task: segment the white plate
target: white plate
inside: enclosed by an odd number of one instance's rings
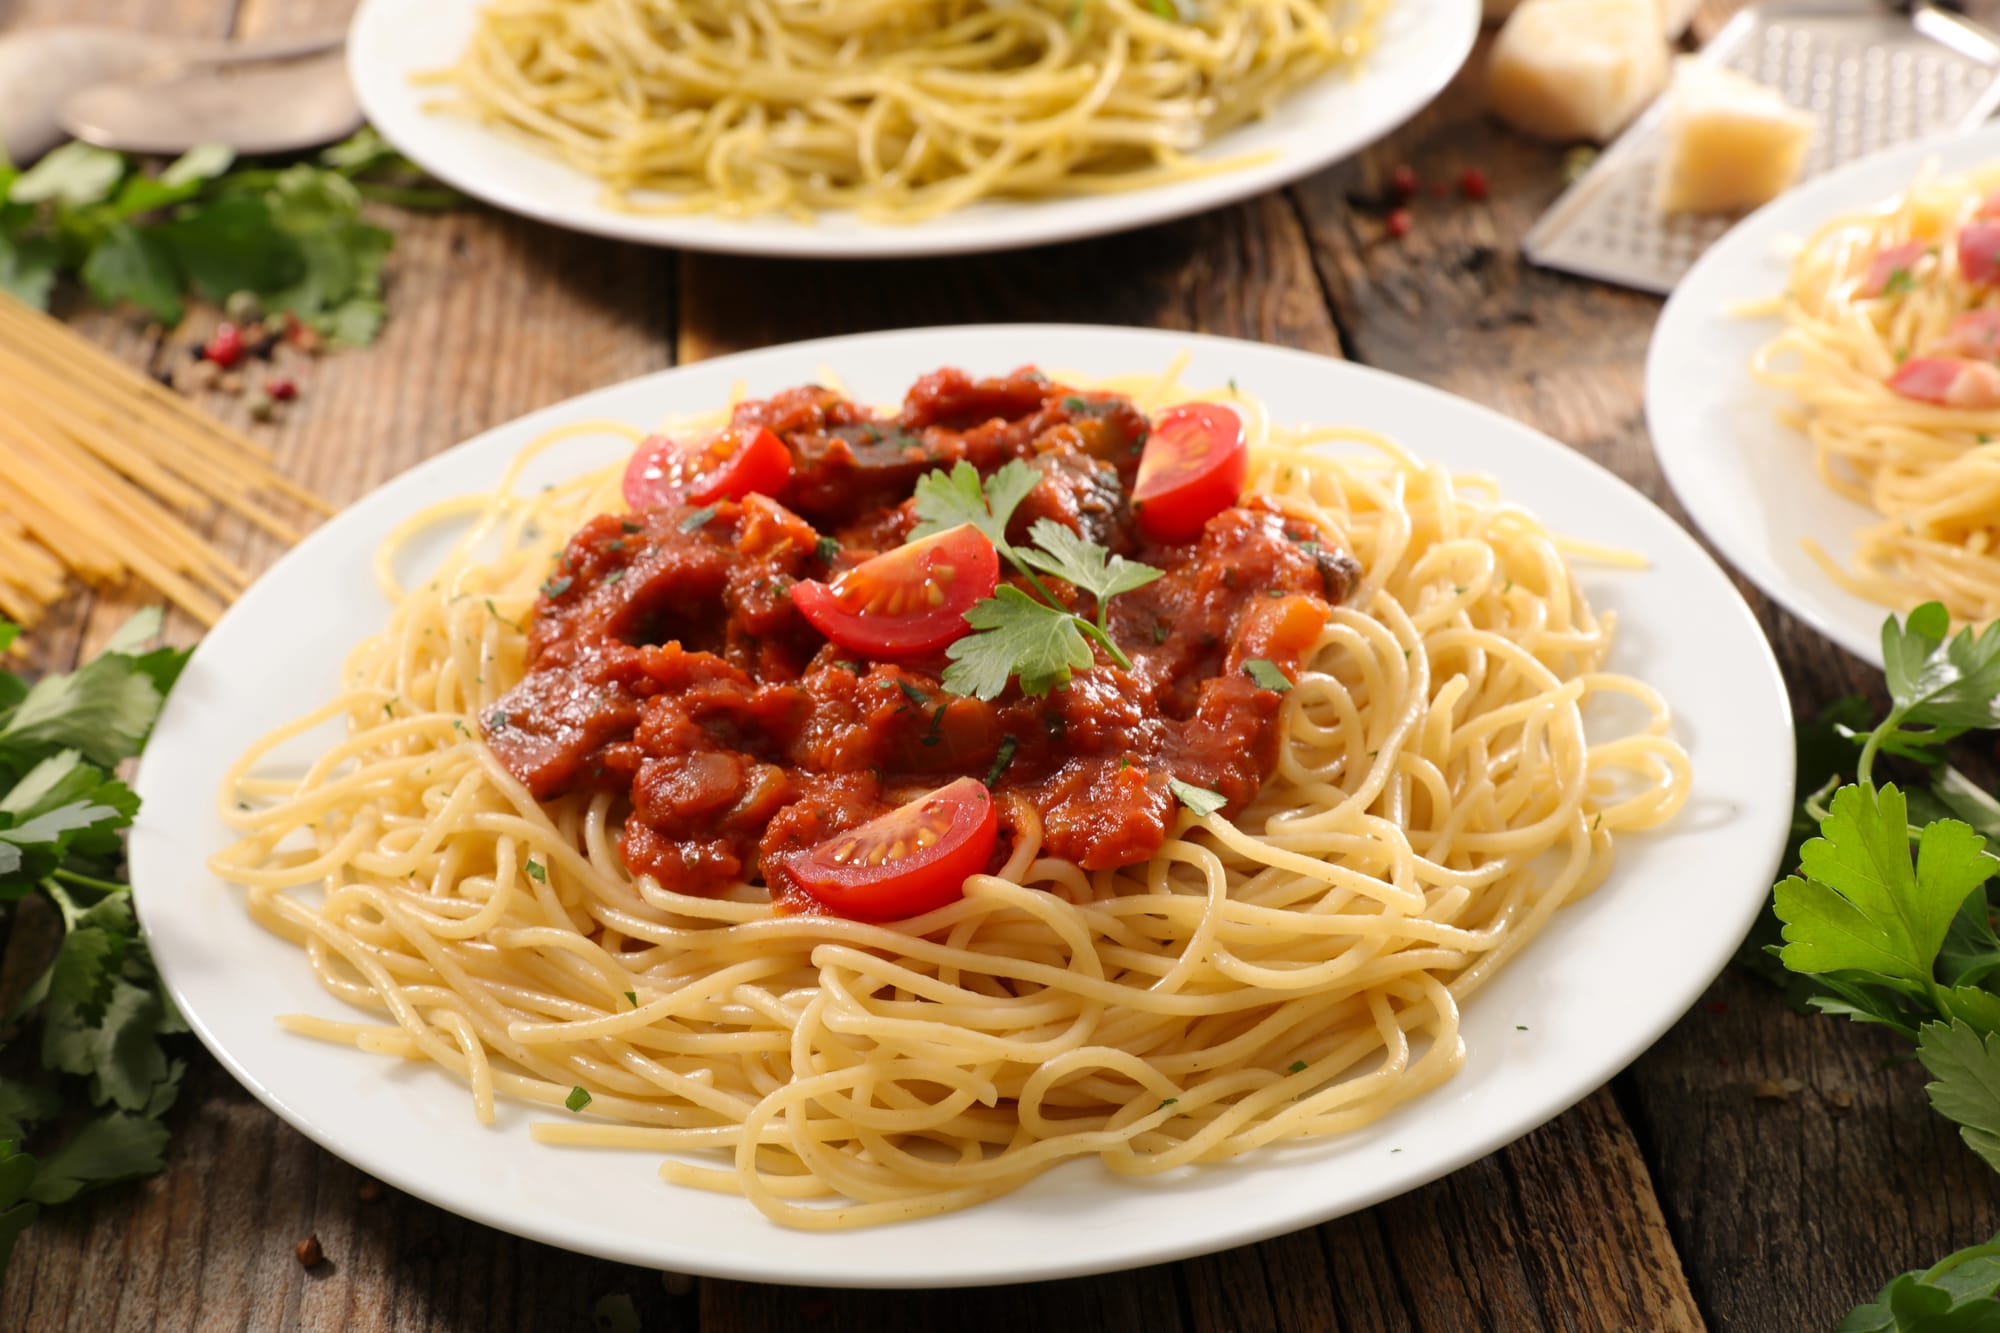
[[[1517,423],[1418,383],[1298,352],[1178,333],[1061,326],[1002,326],[897,332],[798,344],[671,370],[586,395],[491,431],[412,470],[330,521],[260,579],[200,645],[165,711],[136,780],[145,803],[130,844],[138,907],[167,986],[203,1041],[267,1106],[333,1152],[396,1186],[496,1228],[619,1261],[743,1279],[864,1286],[931,1286],[1050,1278],[1121,1269],[1250,1242],[1372,1204],[1443,1175],[1542,1124],[1610,1078],[1681,1016],[1723,965],[1767,895],[1790,819],[1793,749],[1787,696],[1766,642],[1725,575],[1681,528],[1609,472]],[[476,1125],[466,1090],[442,1072],[284,1034],[272,1019],[280,1011],[353,1015],[319,988],[299,951],[258,929],[204,861],[228,840],[213,807],[223,769],[256,735],[331,695],[345,650],[387,619],[369,572],[373,550],[401,519],[435,500],[490,488],[520,445],[557,424],[595,416],[645,423],[722,404],[736,382],[760,396],[832,369],[861,400],[894,401],[918,374],[948,363],[991,374],[1026,362],[1094,377],[1161,369],[1186,350],[1190,384],[1236,383],[1266,399],[1277,421],[1352,423],[1379,429],[1452,466],[1498,475],[1508,494],[1566,533],[1639,551],[1651,562],[1644,572],[1579,571],[1593,602],[1621,617],[1614,667],[1640,673],[1672,701],[1696,770],[1693,800],[1667,831],[1621,841],[1615,873],[1595,895],[1569,908],[1466,1008],[1467,1064],[1445,1085],[1362,1132],[1146,1182],[1115,1178],[1095,1162],[1072,1162],[1007,1197],[968,1211],[871,1232],[783,1233],[740,1199],[661,1184],[655,1154],[539,1147],[527,1129],[542,1112],[507,1105],[490,1131]],[[581,441],[547,468],[555,475],[618,455],[606,442]]]
[[[1439,93],[1464,62],[1479,28],[1480,0],[1394,0],[1381,25],[1377,48],[1351,78],[1333,74],[1289,97],[1266,120],[1234,130],[1196,155],[1210,161],[1268,152],[1270,157],[1237,170],[1142,190],[1048,201],[990,202],[909,226],[869,224],[845,212],[825,214],[814,223],[779,217],[732,219],[703,215],[643,217],[606,207],[598,181],[480,124],[425,109],[441,90],[414,86],[411,76],[456,64],[483,0],[362,0],[349,37],[349,67],[366,116],[389,140],[432,175],[498,207],[565,228],[648,244],[730,253],[823,258],[900,257],[992,251],[1058,242],[1144,226],[1213,208],[1269,190],[1343,159],[1394,129]]]
[[[1807,554],[1801,542],[1810,537],[1843,564],[1853,557],[1856,530],[1879,517],[1870,509],[1836,494],[1817,477],[1808,440],[1775,419],[1789,396],[1755,382],[1748,369],[1751,355],[1782,328],[1777,318],[1749,319],[1728,313],[1730,304],[1778,295],[1788,281],[1791,250],[1827,219],[1882,204],[1907,187],[1927,161],[1946,173],[1965,170],[2000,156],[2000,121],[1971,132],[1900,146],[1814,179],[1746,218],[1714,245],[1679,284],[1656,326],[1648,356],[1645,389],[1647,418],[1658,460],[1680,503],[1722,554],[1768,595],[1821,634],[1880,669],[1880,628],[1890,609],[1842,590]]]

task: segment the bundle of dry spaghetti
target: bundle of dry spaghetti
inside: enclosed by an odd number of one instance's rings
[[[1243,164],[1196,162],[1188,156],[1218,133],[1259,116],[1304,83],[1353,66],[1372,49],[1383,0],[1019,0],[756,0],[497,0],[485,7],[461,63],[444,77],[459,93],[456,111],[507,127],[607,184],[614,205],[644,211],[714,211],[736,215],[846,208],[878,221],[916,222],[990,196],[1041,197],[1121,190]]]
[[[193,524],[218,504],[286,542],[297,541],[300,531],[272,511],[280,498],[296,509],[326,513],[325,504],[274,471],[267,451],[198,411],[171,390],[126,366],[59,322],[12,299],[0,295],[0,614],[26,627],[69,590],[67,574],[105,587],[137,577],[207,625],[248,582],[248,574],[210,547]]]

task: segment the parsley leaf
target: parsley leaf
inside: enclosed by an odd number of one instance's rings
[[[590,1104],[593,1099],[591,1094],[581,1086],[574,1086],[563,1102],[569,1111],[580,1112]]]
[[[1291,681],[1280,668],[1267,659],[1252,658],[1245,661],[1242,669],[1259,687],[1282,693],[1293,688]]]
[[[945,651],[950,662],[941,680],[945,689],[981,700],[994,700],[1005,690],[1010,679],[1018,676],[1022,693],[1037,697],[1069,683],[1074,670],[1088,669],[1096,660],[1074,614],[1037,601],[1017,587],[1002,584],[991,598],[980,600],[964,616],[975,632],[955,640]]]
[[[1097,625],[1105,627],[1109,601],[1113,596],[1142,587],[1163,576],[1163,570],[1108,552],[1104,547],[1088,541],[1061,524],[1045,518],[1034,522],[1028,534],[1036,546],[1020,552],[1020,558],[1036,569],[1062,579],[1097,599]]]
[[[1185,806],[1199,817],[1206,817],[1222,809],[1227,803],[1226,798],[1216,792],[1189,784],[1177,778],[1169,778],[1167,785],[1174,796]]]
[[[2000,1321],[2000,1234],[1990,1241],[1959,1251],[1928,1270],[1915,1270],[1902,1274],[1883,1287],[1873,1302],[1855,1308],[1836,1328],[1834,1333],[1990,1333]]]
[[[1966,825],[1953,819],[1928,825],[1920,837],[1915,867],[1911,867],[1905,799],[1893,783],[1878,793],[1866,784],[1840,789],[1822,826],[1822,835],[1802,848],[1803,877],[1793,876],[1777,886],[1777,911],[1785,924],[1782,962],[1796,972],[1864,971],[1926,987],[1932,984],[1934,960],[1965,897],[1992,876],[1996,863],[1984,854],[1985,840]]]
[[[1916,1055],[1935,1080],[1925,1087],[1934,1109],[1959,1126],[1965,1143],[1992,1168],[2000,1172],[2000,1035],[1983,1036],[1967,1023],[1955,1021],[1927,1023],[1920,1032]]]
[[[719,505],[711,504],[695,510],[682,519],[677,526],[681,532],[691,534],[699,530],[719,514]],[[568,580],[562,582],[567,586]]]
[[[1017,506],[1041,480],[1041,474],[1028,463],[1015,458],[1003,465],[982,482],[978,469],[960,459],[949,472],[934,470],[919,478],[914,489],[913,509],[920,520],[910,533],[911,541],[969,523],[986,536],[1004,557],[1013,551],[1006,538],[1007,524]]]

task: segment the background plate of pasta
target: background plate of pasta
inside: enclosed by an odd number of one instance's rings
[[[248,1088],[304,1133],[383,1180],[495,1227],[624,1262],[757,1280],[884,1286],[975,1284],[1102,1272],[1240,1244],[1362,1207],[1444,1174],[1534,1128],[1606,1081],[1681,1015],[1723,965],[1763,901],[1789,825],[1793,743],[1785,690],[1757,625],[1718,567],[1666,516],[1607,472],[1516,423],[1411,381],[1281,348],[1148,330],[1019,326],[882,333],[731,356],[604,389],[496,429],[405,474],[324,526],[262,579],[199,646],[146,753],[132,859],[138,906],[166,983],[197,1033]]]
[[[749,254],[852,257],[984,252],[1102,234],[1186,215],[1269,190],[1343,158],[1396,127],[1438,93],[1468,55],[1480,21],[1476,0],[1029,0],[1009,5],[930,0],[783,0],[747,7],[721,0],[365,0],[352,27],[349,64],[369,120],[430,173],[497,206],[559,226],[650,244]]]
[[[1958,624],[1985,624],[2000,612],[2000,324],[2000,126],[1894,149],[1801,186],[1740,223],[1688,273],[1663,312],[1648,357],[1646,403],[1657,456],[1680,502],[1722,553],[1768,594],[1844,648],[1879,667],[1883,615],[1941,600]]]

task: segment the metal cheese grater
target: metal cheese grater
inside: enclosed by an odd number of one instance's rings
[[[1721,63],[1774,88],[1817,119],[1804,171],[1808,177],[1905,140],[1978,125],[2000,104],[2000,37],[1941,10],[1920,5],[1912,17],[1864,0],[1782,0],[1740,11],[1697,57]],[[1665,148],[1665,98],[1655,102],[1538,221],[1523,242],[1524,253],[1535,264],[1661,294],[1667,294],[1706,247],[1730,227],[1731,217],[1661,216],[1654,204],[1655,170]]]

